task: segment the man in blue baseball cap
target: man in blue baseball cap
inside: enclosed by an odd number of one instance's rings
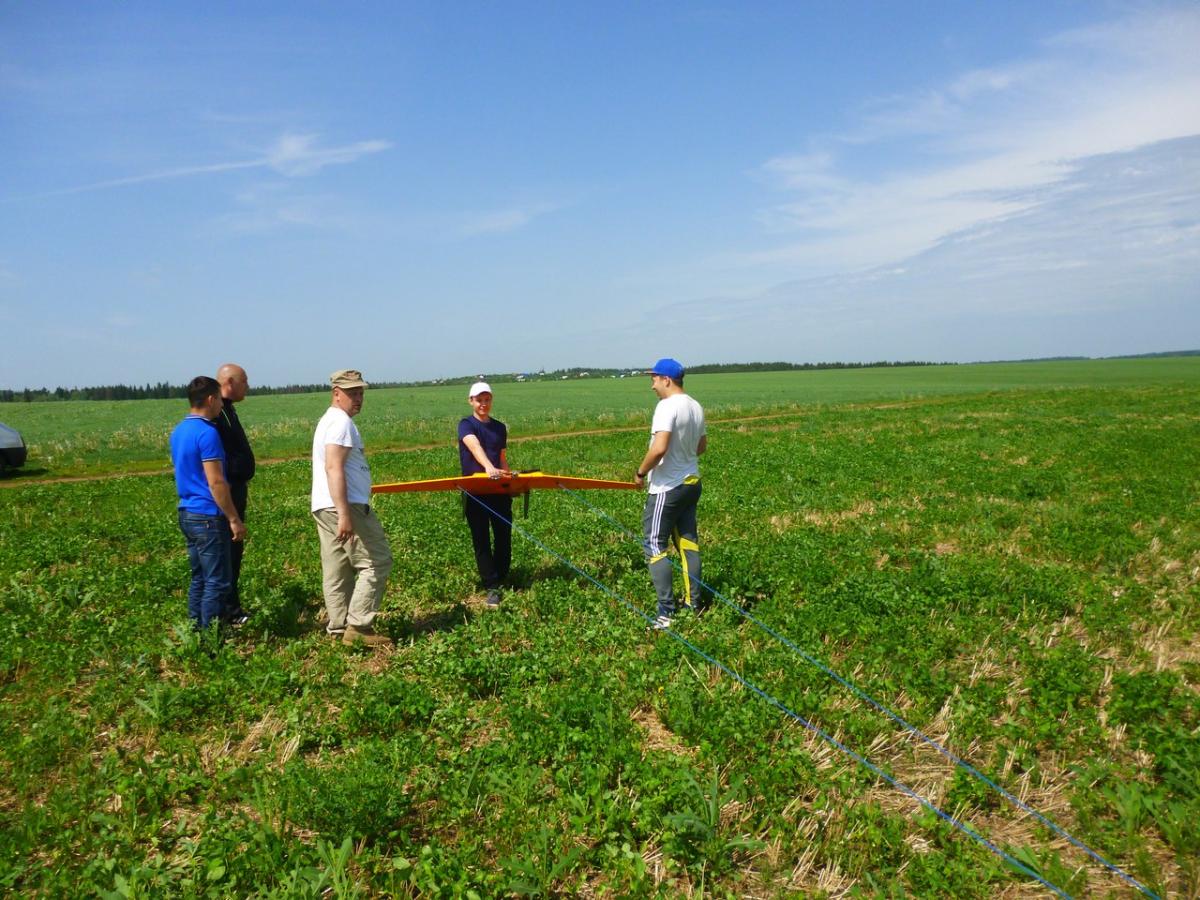
[[[674,358],[661,358],[648,371],[652,389],[659,398],[652,420],[650,446],[635,472],[639,485],[648,478],[648,494],[643,516],[647,561],[657,597],[657,617],[653,627],[658,630],[669,629],[675,608],[671,562],[668,558],[668,543],[674,543],[680,555],[683,569],[683,607],[697,609],[701,606],[701,566],[697,530],[697,507],[702,492],[697,458],[706,451],[707,442],[704,412],[700,404],[683,391],[685,368]]]

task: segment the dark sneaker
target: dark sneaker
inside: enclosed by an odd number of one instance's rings
[[[369,626],[356,627],[348,624],[342,639],[343,643],[349,645],[360,643],[371,648],[392,646],[393,642],[391,638],[377,633]]]
[[[492,589],[487,592],[486,601],[487,608],[498,608],[501,603],[501,595],[500,591],[496,589]]]
[[[226,623],[234,627],[240,627],[246,624],[249,620],[250,616],[244,609],[239,608],[228,615],[225,619]]]

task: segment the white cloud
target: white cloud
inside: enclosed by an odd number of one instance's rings
[[[837,191],[848,188],[848,181],[834,172],[835,159],[832,153],[827,151],[818,151],[805,154],[779,157],[770,160],[761,167],[766,174],[781,181],[785,187],[798,190],[808,190],[821,189]]]
[[[234,199],[237,209],[215,219],[211,226],[218,232],[228,234],[263,234],[289,228],[328,229],[344,230],[352,226],[352,219],[339,209],[336,198],[321,194],[296,192],[290,182],[272,182],[257,184],[238,192]]]
[[[103,323],[112,329],[122,331],[132,329],[142,324],[142,318],[138,316],[125,312],[119,311],[111,311],[104,316]]]
[[[365,141],[338,147],[320,148],[315,146],[318,135],[283,134],[268,153],[265,161],[272,169],[288,177],[311,176],[327,166],[351,163],[365,156],[383,151],[391,146],[388,142],[380,140]]]
[[[289,178],[313,176],[328,166],[352,163],[365,156],[389,149],[392,145],[384,140],[373,140],[335,147],[320,147],[316,144],[318,136],[285,133],[261,156],[245,160],[180,167],[101,181],[45,193],[40,196],[61,196],[146,183],[237,171],[267,168]]]
[[[458,234],[465,237],[481,235],[510,233],[526,226],[539,217],[558,209],[554,204],[536,204],[528,207],[517,207],[501,210],[467,213],[462,215],[458,223],[457,230]]]
[[[1100,355],[1194,348],[1200,325],[1200,138],[1199,134],[1121,152],[1081,158],[1057,180],[1028,189],[1023,208],[1002,218],[986,220],[940,238],[903,262],[825,276],[793,279],[752,295],[703,298],[680,307],[690,320],[722,323],[697,336],[695,354],[713,360],[761,358],[858,360],[910,358],[963,361],[1067,354]]]
[[[1046,42],[1036,58],[959,74],[937,89],[875,103],[848,133],[814,137],[805,152],[773,158],[762,164],[762,174],[790,196],[761,216],[771,231],[791,230],[797,240],[740,256],[737,261],[750,266],[789,265],[799,272],[833,272],[903,260],[977,224],[1023,213],[1044,200],[1041,190],[1070,176],[1082,158],[1128,150],[1200,132],[1200,8],[1190,7],[1064,33]],[[881,175],[855,176],[867,158]]]
[[[1000,68],[980,69],[967,72],[957,78],[947,89],[947,95],[960,103],[965,103],[981,95],[1011,90],[1021,85],[1027,84],[1045,72],[1043,66],[1035,63]]]

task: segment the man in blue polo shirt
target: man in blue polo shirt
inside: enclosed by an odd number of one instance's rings
[[[225,455],[220,436],[214,424],[222,408],[220,384],[208,376],[197,376],[188,385],[189,415],[174,429],[169,439],[179,501],[178,512],[179,527],[186,539],[191,572],[188,596],[188,614],[196,628],[205,629],[211,623],[219,623],[230,594],[232,582],[232,542],[244,540],[246,529],[235,507],[225,472]]]

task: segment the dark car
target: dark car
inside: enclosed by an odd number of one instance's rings
[[[24,440],[18,431],[0,423],[0,470],[10,467],[15,468],[25,465],[27,456],[27,450]]]

